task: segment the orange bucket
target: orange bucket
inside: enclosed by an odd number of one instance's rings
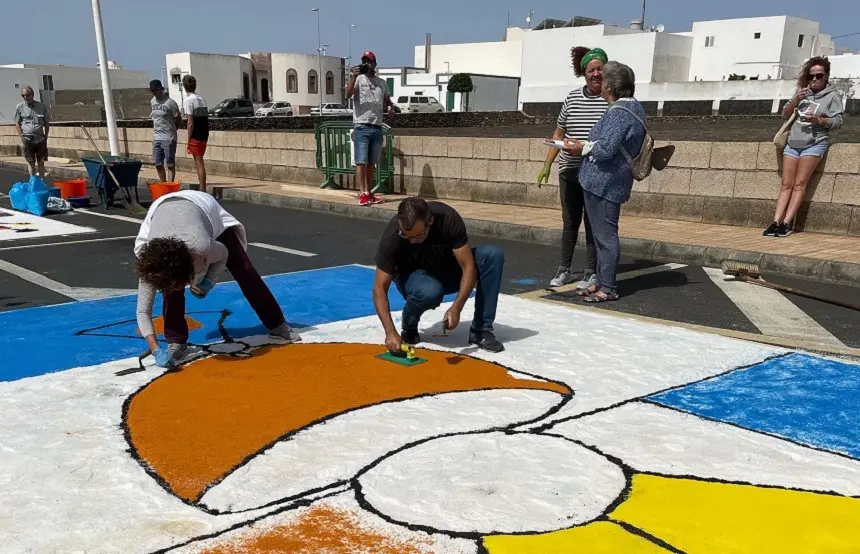
[[[75,179],[73,180],[59,181],[54,181],[54,186],[60,189],[60,194],[63,199],[86,197],[87,181],[84,179]]]
[[[164,195],[180,191],[182,185],[178,182],[165,182],[161,183],[153,183],[149,184],[149,188],[152,199],[153,202]]]

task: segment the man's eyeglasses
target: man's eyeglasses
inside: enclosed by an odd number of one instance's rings
[[[812,80],[822,80],[826,77],[826,73],[815,73],[809,75]]]
[[[419,235],[411,236],[406,235],[402,228],[399,229],[399,237],[414,243],[417,242],[421,242],[426,239],[428,235],[433,222],[432,218],[424,222],[424,229],[423,233]]]
[[[35,96],[31,93],[25,93],[20,95],[22,96],[20,97],[25,98],[29,98]]]

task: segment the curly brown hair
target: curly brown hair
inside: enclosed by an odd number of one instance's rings
[[[572,65],[573,67],[575,76],[580,77],[584,76],[584,70],[581,66],[582,60],[587,53],[591,50],[591,48],[580,46],[571,48],[570,52]]]
[[[191,283],[194,277],[194,263],[193,256],[188,247],[184,242],[174,237],[151,239],[142,249],[136,262],[135,269],[139,278],[162,291],[183,287]]]
[[[798,75],[797,83],[800,88],[807,88],[811,80],[809,73],[812,67],[819,65],[824,67],[828,82],[831,69],[831,63],[827,57],[821,57],[817,56],[809,59],[802,67]]]

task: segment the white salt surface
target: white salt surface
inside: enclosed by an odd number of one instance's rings
[[[7,241],[71,235],[90,233],[96,233],[95,229],[63,222],[55,218],[39,217],[29,213],[10,210],[0,208],[0,226],[8,225],[12,230],[0,230],[0,241]],[[16,233],[17,229],[35,229],[31,232]],[[23,223],[26,225],[14,225],[14,223]]]

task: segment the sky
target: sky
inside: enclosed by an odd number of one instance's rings
[[[625,26],[641,15],[642,0],[617,0],[606,2],[561,2],[557,0],[436,0],[430,1],[358,0],[257,0],[249,3],[238,0],[101,0],[108,58],[128,69],[148,71],[152,77],[159,78],[166,53],[188,51],[235,54],[253,51],[314,53],[318,45],[317,16],[310,9],[320,5],[321,37],[329,55],[347,57],[349,24],[357,25],[352,32],[352,58],[366,49],[374,50],[382,66],[413,65],[414,46],[422,44],[428,31],[436,44],[500,40],[504,35],[509,13],[511,26],[524,26],[529,10],[534,10],[533,25],[546,18],[567,19],[577,14]],[[90,0],[41,0],[30,4],[31,15],[16,21],[29,24],[6,24],[0,36],[0,63],[64,64],[94,67],[98,62]],[[786,15],[816,20],[822,24],[822,32],[836,36],[860,31],[860,3],[843,0],[693,0],[648,0],[646,21],[648,25],[664,24],[667,31],[689,31],[694,20]],[[860,50],[860,34],[836,41],[838,45]]]

